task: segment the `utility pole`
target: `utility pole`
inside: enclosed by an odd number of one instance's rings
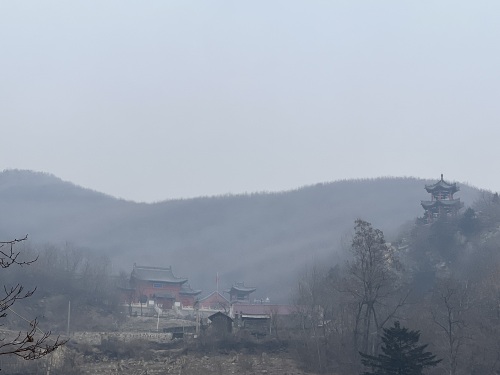
[[[196,321],[196,334],[199,335],[200,331],[200,322],[199,305],[199,301],[196,301],[195,303]]]
[[[68,310],[67,327],[67,335],[69,338],[70,332],[70,319],[71,307],[71,303],[69,300],[68,305]]]
[[[158,333],[159,331],[159,327],[160,313],[160,309],[158,309],[157,314],[158,315],[157,318],[157,326],[156,328]]]

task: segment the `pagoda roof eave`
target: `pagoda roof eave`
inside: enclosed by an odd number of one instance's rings
[[[256,291],[257,288],[253,287],[245,286],[246,285],[242,282],[236,282],[238,283],[234,283],[228,290],[225,290],[226,293],[238,292],[239,293],[244,293],[248,294]]]
[[[426,209],[440,206],[445,207],[461,206],[461,202],[460,199],[456,199],[452,200],[443,200],[425,201],[421,201],[421,204],[424,209]]]
[[[446,191],[450,191],[454,193],[460,190],[456,183],[451,184],[444,181],[445,180],[441,180],[437,182],[437,183],[429,185],[425,185],[425,188],[428,193],[433,193],[433,192],[442,190]]]

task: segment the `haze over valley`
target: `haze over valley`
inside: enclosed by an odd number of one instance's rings
[[[215,277],[219,272],[221,287],[227,287],[237,281],[258,287],[256,297],[289,302],[290,293],[296,288],[296,275],[301,273],[305,267],[327,260],[333,264],[344,261],[341,254],[352,233],[354,220],[362,218],[383,229],[389,239],[396,237],[402,226],[424,215],[419,201],[429,198],[423,186],[431,181],[414,178],[386,178],[330,182],[274,193],[260,193],[174,200],[148,204],[122,200],[63,181],[50,174],[18,170],[10,170],[0,173],[0,238],[21,237],[28,233],[33,246],[41,252],[47,246],[67,246],[92,250],[111,259],[113,272],[125,271],[130,272],[134,263],[145,265],[172,266],[175,273],[180,276],[189,277],[191,285],[207,294],[215,290]],[[480,197],[478,189],[461,184],[460,198],[469,207]]]
[[[495,168],[500,156],[500,47],[500,2],[491,0],[381,1],[172,1],[168,0],[0,1],[0,309],[0,371],[14,375],[166,375],[294,374],[375,375],[390,373],[418,375],[499,375],[500,369],[500,177]]]

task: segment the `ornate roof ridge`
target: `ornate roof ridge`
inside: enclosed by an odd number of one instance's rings
[[[455,192],[459,191],[459,186],[458,188],[456,181],[455,183],[451,183],[444,181],[443,176],[443,174],[441,174],[441,178],[440,180],[433,184],[425,185],[425,188],[427,192],[431,193],[435,190],[453,190],[453,192]]]

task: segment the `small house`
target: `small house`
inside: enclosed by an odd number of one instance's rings
[[[221,312],[218,312],[208,317],[212,324],[212,331],[218,335],[223,335],[228,334],[232,332],[233,319],[227,315]]]

